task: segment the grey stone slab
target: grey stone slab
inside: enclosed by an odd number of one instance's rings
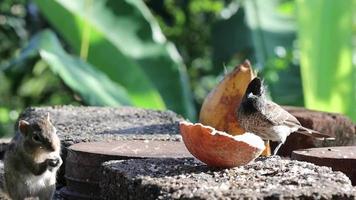
[[[296,160],[309,162],[320,166],[324,166],[331,167],[335,171],[340,171],[346,174],[350,179],[353,185],[356,185],[356,146],[344,146],[340,147],[328,147],[318,148],[302,149],[293,151],[291,158]]]
[[[260,158],[254,162],[248,165],[240,167],[228,169],[212,169],[194,159],[157,159],[114,161],[110,161],[103,164],[103,174],[100,186],[103,199],[355,199],[356,195],[355,188],[353,188],[349,179],[342,172],[334,172],[330,168],[317,166],[309,163],[292,160],[286,160],[276,156],[267,158]]]
[[[66,162],[65,174],[66,182],[66,188],[60,192],[69,199],[78,199],[78,195],[82,199],[99,199],[100,195],[99,181],[101,177],[101,164],[106,161],[115,160],[141,159],[150,158],[191,158],[193,157],[186,148],[183,142],[175,141],[126,140],[124,141],[102,142],[79,143],[69,147]]]
[[[170,111],[159,111],[144,109],[129,107],[111,108],[113,107],[86,107],[82,106],[78,107],[70,106],[57,106],[53,107],[38,107],[28,108],[21,114],[19,118],[27,120],[38,117],[44,116],[49,112],[53,123],[58,130],[58,134],[64,146],[68,146],[75,143],[93,141],[105,141],[129,139],[169,140],[181,140],[178,124],[183,118]]]

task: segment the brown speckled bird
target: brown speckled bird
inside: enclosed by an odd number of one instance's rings
[[[254,133],[259,136],[264,140],[269,140],[279,142],[278,146],[274,150],[273,154],[276,155],[279,149],[286,139],[292,132],[296,132],[310,136],[322,139],[329,136],[320,133],[314,130],[303,127],[297,119],[277,104],[267,99],[265,93],[265,88],[262,83],[260,78],[256,77],[249,84],[246,90],[245,94],[239,107],[237,111],[238,121],[239,123],[246,131]]]

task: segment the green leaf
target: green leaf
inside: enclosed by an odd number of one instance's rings
[[[252,45],[252,41],[251,32],[246,25],[245,20],[245,11],[241,8],[236,11],[233,15],[226,19],[224,18],[218,20],[214,25],[212,29],[212,41],[213,51],[214,73],[217,74],[223,70],[223,66],[232,58],[237,57],[237,52],[248,52]],[[236,5],[237,8],[240,5]]]
[[[292,46],[292,42],[296,36],[296,21],[293,15],[287,14],[283,12],[278,11],[281,1],[282,0],[271,0],[267,1],[261,0],[252,0],[250,1],[244,1],[244,5],[246,10],[246,18],[247,24],[252,31],[253,40],[255,47],[256,54],[257,58],[262,65],[266,63],[268,59],[276,56],[275,49],[278,45],[288,49]]]
[[[32,50],[36,49],[39,51],[40,55],[49,65],[52,71],[59,75],[68,86],[76,92],[80,94],[84,101],[91,105],[108,106],[131,105],[131,102],[125,89],[112,81],[104,74],[97,70],[95,68],[79,59],[67,54],[62,48],[57,38],[53,32],[47,30],[40,33],[33,37],[31,42]],[[33,47],[37,41],[37,48],[33,48]]]
[[[68,0],[46,1],[36,0],[36,2],[42,12],[70,45],[75,49],[76,53],[85,52],[81,47],[86,47],[82,43],[89,42],[87,58],[90,63],[109,76],[112,80],[121,84],[126,88],[134,104],[141,107],[158,108],[165,108],[165,104],[170,109],[193,119],[195,115],[185,67],[174,45],[166,41],[156,21],[142,1],[122,0],[123,1],[109,0],[103,0],[99,1],[89,0]],[[90,31],[89,35],[86,31]]]
[[[10,121],[9,112],[10,112],[8,108],[6,107],[0,107],[0,123],[8,123]]]
[[[356,111],[355,107],[356,101],[356,90],[355,69],[352,65],[352,14],[355,8],[352,0],[335,1],[331,0],[297,0],[297,5],[299,28],[299,39],[301,62],[301,70],[306,107],[323,111],[338,112],[346,114],[356,121]]]
[[[293,44],[296,38],[297,23],[295,17],[292,12],[295,2],[290,0],[271,0],[267,1],[263,0],[252,0],[243,2],[246,10],[246,15],[247,23],[251,30],[255,50],[258,63],[261,67],[261,71],[268,84],[273,100],[280,104],[302,106],[303,104],[303,94],[299,66],[292,63],[291,58],[288,58],[288,53],[294,49]],[[286,68],[279,66],[278,68],[278,62],[283,61]],[[285,56],[278,55],[280,51],[284,52]],[[287,10],[285,6],[289,7]]]

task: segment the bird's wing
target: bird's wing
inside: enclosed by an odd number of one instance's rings
[[[277,104],[273,102],[269,101],[266,104],[266,108],[260,111],[266,120],[268,120],[271,124],[276,125],[284,125],[293,128],[301,127],[301,125],[299,121],[292,115]]]
[[[313,136],[314,138],[324,140],[324,139],[331,140],[335,140],[335,136],[328,134],[321,133],[318,131],[314,131],[316,130],[309,129],[305,127],[302,126],[295,132],[309,136]]]
[[[327,138],[332,139],[333,137],[329,135],[321,133],[317,131],[303,127],[297,119],[292,115],[277,104],[273,102],[267,102],[265,110],[261,110],[261,112],[266,120],[268,120],[271,124],[276,125],[284,125],[290,127],[291,129],[295,129],[294,131],[305,135],[312,136],[316,138]]]

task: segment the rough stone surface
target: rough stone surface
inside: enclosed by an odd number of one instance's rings
[[[284,106],[284,108],[298,119],[303,126],[313,129],[336,138],[335,140],[329,140],[321,141],[301,134],[293,133],[288,137],[284,145],[280,149],[278,154],[284,156],[290,156],[293,150],[310,148],[317,147],[342,146],[349,146],[356,145],[356,126],[350,119],[345,116],[340,114],[316,111],[298,107]]]
[[[172,111],[158,111],[129,107],[122,107],[118,108],[106,107],[90,107],[56,106],[54,107],[44,107],[28,108],[20,115],[19,119],[30,119],[36,117],[46,116],[46,113],[50,113],[51,119],[64,146],[66,147],[75,143],[94,141],[104,141],[128,139],[141,139],[164,140],[180,140],[178,122],[183,119]]]
[[[246,166],[228,169],[212,169],[194,159],[158,159],[115,161],[110,161],[103,164],[103,175],[100,186],[103,199],[247,199],[356,199],[356,190],[352,186],[350,181],[345,175],[340,172],[333,172],[330,168],[317,166],[309,163],[290,160],[284,160],[277,156],[273,157],[261,158]]]
[[[81,196],[81,199],[99,199],[100,196],[99,191],[99,181],[101,177],[101,169],[100,167],[103,162],[111,160],[126,160],[130,159],[159,158],[191,158],[193,157],[186,148],[183,142],[175,141],[167,141],[129,140],[123,141],[101,142],[78,143],[69,147],[66,161],[65,176],[67,185],[65,189],[60,192],[68,198],[73,199],[78,199],[77,196]]]
[[[297,160],[309,162],[320,166],[324,166],[331,167],[335,171],[340,171],[346,174],[350,179],[353,185],[356,185],[356,146],[344,146],[340,147],[331,147],[315,148],[299,150],[293,151],[291,158]]]

